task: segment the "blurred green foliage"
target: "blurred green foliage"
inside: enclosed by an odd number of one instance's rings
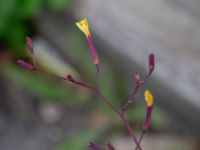
[[[5,72],[6,76],[11,79],[19,85],[25,89],[29,91],[35,95],[39,96],[41,99],[54,101],[57,102],[64,102],[68,104],[69,105],[76,105],[77,109],[79,107],[83,108],[85,106],[85,107],[89,107],[89,105],[84,105],[83,104],[84,101],[82,96],[78,94],[74,94],[76,93],[76,90],[67,86],[63,86],[58,82],[56,82],[46,76],[44,77],[36,73],[32,72],[27,72],[27,71],[17,67],[13,65],[12,65],[8,67],[7,68]]]
[[[25,53],[21,50],[25,47],[24,42],[24,37],[30,33],[30,23],[40,14],[41,10],[45,8],[45,7],[53,11],[57,12],[64,9],[65,8],[70,8],[71,5],[73,1],[71,0],[0,0],[0,39],[1,45],[8,47],[18,56],[23,56],[24,54]]]
[[[83,132],[70,138],[66,139],[67,140],[62,142],[54,149],[57,150],[83,150],[88,149],[87,145],[88,143],[94,141],[97,137],[98,139],[99,132],[97,131],[88,131],[86,132],[87,131]]]

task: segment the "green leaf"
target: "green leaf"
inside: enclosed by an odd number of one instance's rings
[[[25,37],[27,32],[26,31],[26,27],[21,24],[20,22],[14,21],[10,21],[10,26],[15,23],[15,26],[11,27],[9,27],[7,32],[5,36],[5,39],[6,37],[8,43],[10,43],[10,47],[11,47],[16,56],[24,56],[24,54],[25,51],[22,50],[25,50]]]
[[[3,17],[7,18],[10,17],[15,13],[16,13],[18,12],[14,12],[15,8],[17,8],[17,1],[15,0],[1,0],[0,3],[0,19]]]
[[[19,17],[19,18],[24,20],[26,19],[30,19],[35,16],[40,12],[42,5],[41,0],[18,0],[17,6],[18,6],[16,11],[18,11],[18,16],[15,17]]]
[[[45,0],[46,5],[51,9],[55,11],[59,11],[64,9],[65,7],[66,9],[71,7],[73,0]]]
[[[14,13],[14,10],[16,6],[16,2],[12,0],[0,0],[0,38],[3,38],[3,35],[5,35],[8,28],[10,26],[9,21],[10,20],[12,20],[12,17]],[[12,25],[13,27],[13,24]]]

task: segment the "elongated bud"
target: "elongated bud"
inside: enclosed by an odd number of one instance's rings
[[[150,73],[154,70],[155,66],[155,61],[154,54],[153,53],[149,55],[149,73]]]
[[[28,48],[31,53],[33,53],[33,43],[31,38],[27,36],[26,39],[26,43]]]
[[[98,56],[96,52],[96,50],[94,46],[93,40],[90,32],[88,22],[86,18],[83,19],[78,22],[76,22],[77,27],[85,34],[87,41],[87,42],[89,46],[91,56],[93,60],[93,63],[96,67],[98,72],[99,70],[99,61]]]
[[[110,143],[107,144],[108,150],[115,150],[114,146]]]
[[[34,66],[28,63],[23,60],[17,60],[17,64],[18,64],[23,68],[27,70],[34,70],[35,69]]]
[[[88,147],[92,150],[105,150],[96,144],[91,142],[91,143],[88,144]]]
[[[99,65],[99,61],[98,56],[95,49],[93,42],[93,40],[91,36],[90,35],[87,39],[88,44],[90,49],[90,53],[92,57],[94,65]]]
[[[146,90],[145,93],[146,109],[146,116],[143,126],[143,130],[146,131],[147,131],[150,125],[152,113],[154,100],[153,96],[149,90]]]

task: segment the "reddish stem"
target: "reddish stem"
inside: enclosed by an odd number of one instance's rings
[[[144,135],[146,132],[147,131],[143,130],[138,143],[135,149],[136,150],[139,148],[140,147],[138,147],[142,140],[144,136]]]
[[[109,107],[119,115],[127,129],[134,142],[135,142],[139,149],[142,150],[140,145],[137,139],[134,134],[132,129],[129,124],[129,123],[124,114],[125,113],[121,111],[112,104],[109,99],[102,94],[101,93],[98,89],[94,88],[91,86],[81,82],[77,81],[70,76],[70,78],[61,77],[50,73],[39,69],[37,67],[35,71],[39,71],[38,72],[52,77],[60,80],[65,80],[70,82],[81,87],[91,90],[93,92],[103,100]]]
[[[135,136],[133,131],[132,128],[131,128],[129,123],[124,114],[125,113],[121,111],[119,114],[119,115],[127,129],[129,133],[133,140],[136,144],[139,149],[142,150],[142,149],[139,142]]]
[[[134,98],[136,94],[139,90],[147,81],[147,79],[148,81],[150,77],[152,72],[149,72],[145,78],[145,80],[142,80],[139,82],[136,81],[133,91],[131,95],[127,101],[125,103],[122,108],[122,112],[123,110],[124,112],[133,104],[135,99]]]

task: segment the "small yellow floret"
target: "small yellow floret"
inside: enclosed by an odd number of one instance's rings
[[[78,22],[76,22],[77,27],[86,35],[86,37],[90,36],[90,34],[88,22],[86,18],[83,19]]]
[[[145,95],[145,99],[147,107],[151,107],[153,105],[154,99],[152,93],[148,90],[146,90],[144,94]]]

